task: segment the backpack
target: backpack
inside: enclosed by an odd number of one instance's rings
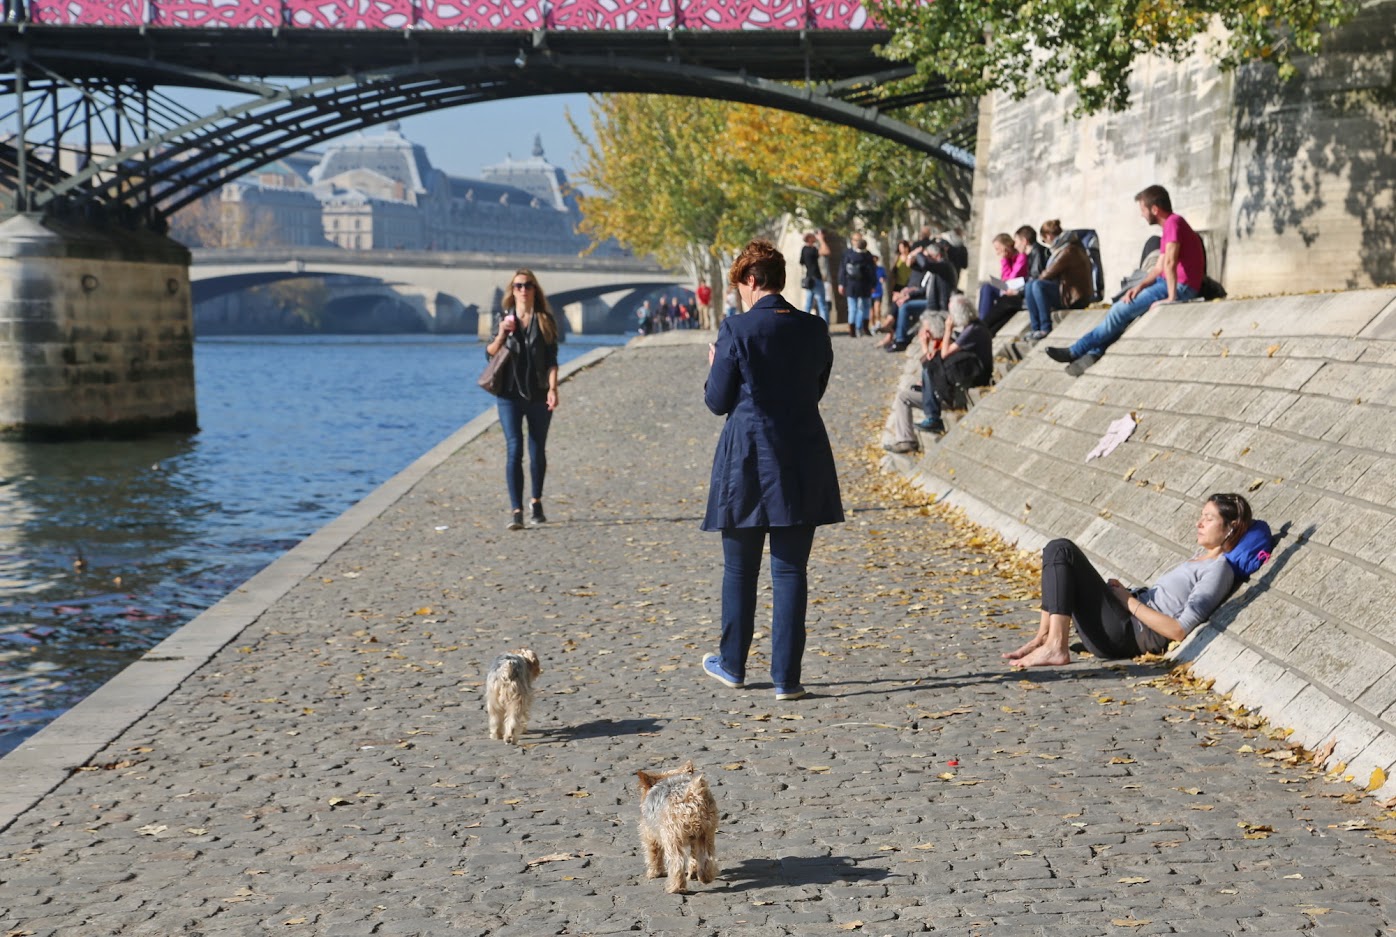
[[[1074,237],[1086,251],[1090,260],[1092,269],[1092,283],[1093,301],[1100,301],[1104,295],[1105,284],[1098,233],[1093,229],[1074,229],[1064,233],[1069,237]]]
[[[850,251],[845,254],[844,265],[844,272],[848,287],[856,289],[866,285],[866,265],[863,259],[868,256],[866,252]]]
[[[1267,562],[1276,543],[1276,539],[1267,523],[1255,518],[1246,532],[1232,549],[1225,554],[1228,563],[1231,567],[1238,583],[1246,581]]]

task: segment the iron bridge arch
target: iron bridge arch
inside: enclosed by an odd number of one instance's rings
[[[234,64],[211,51],[208,67],[187,51],[190,30],[179,30],[162,45],[157,30],[140,30],[146,56],[125,55],[129,31],[106,29],[108,51],[68,41],[74,29],[0,26],[11,42],[0,45],[9,74],[0,78],[0,92],[11,105],[0,121],[18,122],[19,132],[0,147],[0,186],[13,191],[13,209],[137,223],[161,230],[166,217],[242,175],[292,153],[372,125],[472,103],[555,93],[656,93],[717,99],[776,108],[841,124],[897,141],[946,165],[942,199],[968,209],[973,167],[973,121],[937,137],[897,120],[889,112],[912,103],[955,96],[936,82],[891,100],[880,96],[879,86],[912,75],[914,68],[875,59],[867,47],[844,61],[865,70],[841,77],[817,67],[821,51],[802,35],[803,66],[787,52],[764,76],[758,73],[760,43],[744,33],[730,39],[736,51],[697,54],[644,37],[649,44],[630,55],[593,45],[567,46],[573,35],[540,33],[488,37],[490,48],[470,55],[424,56],[417,46],[410,55],[358,53],[358,61],[387,60],[385,67],[340,67],[339,74],[294,85],[228,76]],[[163,89],[167,86],[200,87],[246,94],[245,103],[197,115]],[[332,70],[333,62],[309,60],[326,54],[306,45],[307,73]],[[296,42],[336,40],[345,33],[305,32]],[[683,40],[700,52],[713,37],[701,35]],[[246,31],[218,30],[214,32],[246,43]],[[281,68],[298,53],[283,50]],[[810,81],[797,86],[788,82],[801,74]],[[270,70],[270,61],[242,66]],[[736,67],[749,54],[753,68]],[[877,36],[858,36],[868,48]]]

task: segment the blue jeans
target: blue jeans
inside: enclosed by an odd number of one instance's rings
[[[871,303],[870,297],[866,296],[859,297],[847,296],[847,302],[850,325],[859,333],[867,329]]]
[[[723,550],[721,663],[725,672],[744,680],[747,657],[754,633],[758,578],[762,560],[762,549],[768,533],[770,542],[773,613],[771,632],[771,676],[777,688],[791,688],[800,685],[802,657],[806,641],[807,565],[815,530],[813,525],[788,527],[723,528],[722,533]]]
[[[806,295],[804,309],[805,313],[810,313],[812,306],[818,306],[818,314],[827,324],[829,317],[828,301],[824,285],[821,281],[815,288],[806,290]]]
[[[1060,287],[1057,281],[1051,280],[1033,279],[1025,285],[1025,303],[1029,312],[1031,331],[1047,333],[1051,331],[1053,326],[1051,314],[1054,309],[1061,307]]]
[[[925,299],[912,299],[904,303],[897,311],[896,324],[894,335],[894,342],[899,345],[908,345],[912,337],[908,334],[912,322],[918,321],[928,304]]]
[[[522,470],[523,424],[527,420],[532,499],[541,501],[547,464],[545,446],[552,414],[547,407],[546,400],[531,401],[501,397],[496,399],[500,424],[506,438],[506,480],[511,507],[515,510],[522,510],[523,475]]]
[[[1001,291],[990,283],[982,283],[980,287],[978,299],[978,315],[981,321],[988,321],[991,317],[991,313],[995,303],[1001,297]]]
[[[1167,283],[1161,278],[1155,283],[1140,291],[1132,301],[1122,300],[1113,305],[1102,322],[1075,342],[1069,350],[1074,359],[1087,354],[1098,356],[1104,353],[1105,349],[1120,337],[1131,323],[1148,311],[1151,305],[1167,296]],[[1195,298],[1198,292],[1180,282],[1177,286],[1177,300],[1185,300]]]

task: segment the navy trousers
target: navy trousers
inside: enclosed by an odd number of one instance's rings
[[[777,688],[793,688],[800,684],[802,658],[806,641],[806,616],[808,587],[807,566],[815,529],[812,525],[788,527],[723,528],[722,533],[723,551],[721,664],[728,673],[744,680],[746,661],[754,633],[758,581],[764,544],[769,534],[770,543],[773,613],[771,636],[771,677]]]

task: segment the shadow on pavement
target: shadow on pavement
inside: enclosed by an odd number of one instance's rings
[[[863,860],[844,856],[824,857],[786,857],[778,859],[745,859],[737,866],[723,869],[720,876],[729,883],[728,891],[738,892],[760,888],[809,885],[856,881],[880,881],[892,875],[887,869],[875,867],[860,867],[859,862],[883,860],[882,856],[870,856]]]
[[[540,729],[541,738],[536,739],[537,744],[558,743],[587,739],[658,732],[665,724],[664,720],[649,718],[634,718],[630,719],[600,719],[575,725],[544,729]]]

